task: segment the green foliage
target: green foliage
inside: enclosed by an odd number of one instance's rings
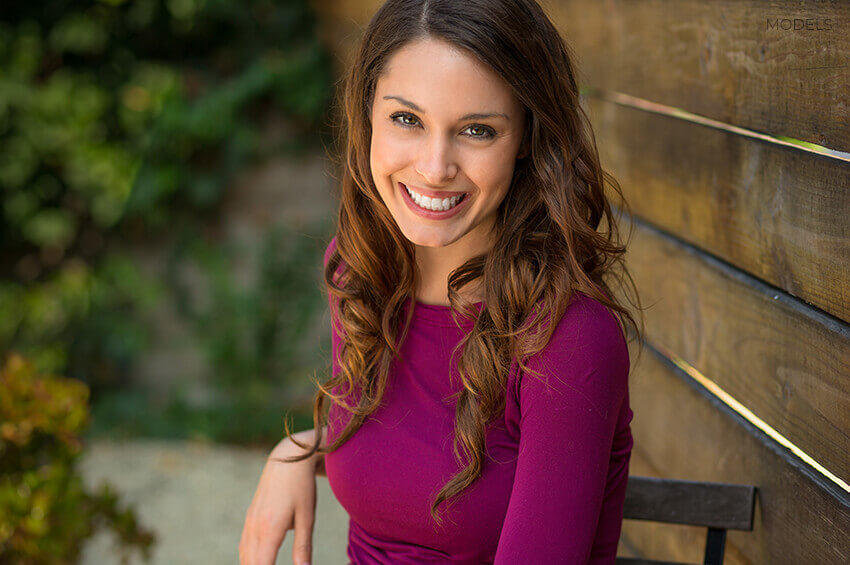
[[[144,278],[116,252],[122,244],[161,240],[175,225],[200,224],[216,214],[227,182],[253,161],[282,150],[296,151],[318,139],[333,88],[328,57],[316,41],[313,17],[306,0],[89,0],[79,1],[6,2],[0,10],[0,248],[0,351],[25,351],[41,369],[83,379],[95,389],[119,383],[148,338],[137,314],[162,287]],[[289,137],[283,140],[260,136],[256,127],[271,117],[283,117]]]
[[[324,369],[320,365],[330,350],[330,337],[321,322],[326,308],[326,298],[321,291],[321,261],[328,230],[326,226],[312,229],[313,235],[299,233],[280,225],[268,231],[259,253],[255,272],[247,273],[238,264],[247,250],[207,240],[188,228],[181,233],[170,260],[166,283],[174,292],[174,304],[189,325],[210,369],[213,396],[204,406],[190,400],[186,387],[176,386],[163,403],[143,390],[132,389],[110,392],[97,402],[92,432],[97,435],[118,438],[139,435],[173,438],[201,438],[233,443],[263,444],[279,439],[282,433],[285,410],[293,410],[298,423],[308,427],[312,426],[312,412],[305,406],[312,394],[311,379]],[[202,273],[204,277],[190,276],[186,273]]]
[[[246,288],[237,281],[238,269],[235,264],[244,250],[210,243],[188,234],[179,253],[172,258],[169,277],[171,284],[183,298],[177,302],[205,347],[218,384],[227,394],[238,393],[244,389],[246,375],[261,375],[267,380],[314,363],[316,356],[311,348],[305,355],[298,350],[305,345],[306,331],[324,307],[324,298],[319,291],[321,265],[319,260],[324,250],[322,237],[306,237],[278,225],[268,233],[262,247],[253,284]],[[210,287],[207,299],[200,303],[199,298],[179,277],[175,269],[178,264],[195,264],[208,274]]]
[[[16,354],[8,356],[0,370],[0,497],[0,562],[22,564],[55,564],[75,562],[79,557],[83,542],[100,527],[107,526],[114,531],[123,546],[139,548],[148,561],[154,535],[139,525],[132,509],[120,509],[118,496],[107,483],[94,493],[87,492],[75,467],[81,448],[80,434],[88,423],[88,387],[81,381],[39,374],[33,364]]]
[[[18,350],[32,360],[40,371],[57,372],[64,369],[71,375],[85,375],[85,381],[96,386],[106,386],[113,382],[115,375],[124,374],[135,356],[149,344],[148,329],[138,323],[138,312],[161,297],[164,289],[142,277],[136,266],[125,257],[116,253],[107,253],[101,257],[95,269],[79,259],[67,261],[40,284],[25,285],[14,281],[0,280],[0,309],[4,314],[0,319],[0,351]]]
[[[205,305],[189,299],[189,289],[183,288],[183,312],[192,325],[214,371],[211,376],[218,394],[212,407],[226,426],[213,431],[218,440],[254,442],[278,438],[283,428],[283,407],[292,402],[291,394],[309,382],[308,375],[322,357],[322,348],[329,352],[329,338],[324,331],[320,340],[314,331],[317,318],[326,308],[326,300],[320,291],[321,263],[325,239],[318,236],[309,237],[278,226],[267,234],[261,251],[253,284],[247,287],[237,282],[235,265],[241,250],[211,245],[198,238],[191,238],[190,259],[183,259],[183,263],[195,261],[210,275],[210,293]],[[180,283],[172,269],[172,285],[180,289]]]
[[[292,406],[292,399],[271,388],[256,384],[257,380],[246,376],[246,381],[255,389],[264,389],[270,391],[259,400],[248,401],[244,396],[231,398],[221,397],[208,405],[199,406],[189,401],[184,387],[178,386],[165,402],[160,401],[144,390],[119,390],[106,392],[94,408],[90,435],[99,438],[107,437],[116,441],[127,438],[152,437],[198,441],[209,441],[267,448],[281,439],[284,428],[284,418],[291,416],[295,429],[305,429],[313,427],[312,411],[305,406]]]

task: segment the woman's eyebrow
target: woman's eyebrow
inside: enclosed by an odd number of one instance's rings
[[[502,113],[471,113],[462,117],[461,120],[480,119],[484,119],[496,117],[502,117],[507,120],[511,119],[506,114]],[[393,99],[410,108],[423,114],[427,112],[412,102],[398,96],[391,95],[383,96],[383,99],[388,100]]]

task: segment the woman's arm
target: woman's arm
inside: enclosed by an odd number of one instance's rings
[[[286,463],[286,459],[303,454],[309,451],[295,444],[293,439],[304,445],[311,444],[315,439],[315,429],[310,429],[295,434],[280,441],[271,452],[265,465],[257,488],[246,515],[239,547],[240,564],[245,565],[264,565],[276,562],[279,549],[288,531],[293,529],[293,563],[310,562],[313,544],[312,540],[317,498],[316,493],[316,474],[324,455],[317,453],[299,461]]]
[[[586,303],[569,308],[547,347],[527,362],[530,368],[543,374],[548,383],[533,375],[523,374],[519,385],[520,437],[514,483],[495,558],[495,565],[536,563],[613,564],[622,520],[622,508],[628,471],[628,453],[631,447],[626,437],[614,438],[618,419],[626,408],[628,367],[628,351],[617,324],[598,303]]]
[[[302,454],[306,451],[293,443],[288,436],[278,443],[269,456],[271,458],[284,458]],[[315,441],[315,428],[311,428],[291,435],[301,443],[306,445],[311,444]],[[317,476],[326,476],[323,453],[315,453],[310,459],[313,465]],[[322,440],[321,444],[323,447],[327,445],[327,424],[322,429]]]

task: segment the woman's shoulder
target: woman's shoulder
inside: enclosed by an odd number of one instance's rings
[[[552,336],[552,340],[570,340],[579,339],[586,342],[599,342],[608,343],[615,338],[624,338],[618,319],[614,311],[601,301],[584,292],[576,290],[573,295]]]
[[[616,314],[602,302],[583,292],[576,291],[562,317],[558,322],[549,341],[543,349],[528,359],[527,367],[555,379],[545,378],[546,387],[563,388],[562,392],[582,390],[590,397],[595,397],[594,403],[603,404],[602,398],[620,396],[625,388],[630,366],[628,347]],[[537,387],[538,379],[529,379],[522,377],[523,388]]]

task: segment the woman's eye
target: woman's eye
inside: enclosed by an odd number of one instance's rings
[[[396,113],[391,116],[391,119],[396,123],[404,127],[414,127],[417,122],[416,118],[410,114],[406,113]]]
[[[483,126],[477,125],[471,125],[466,130],[472,132],[471,137],[482,139],[488,139],[492,138],[495,134],[491,129]]]

